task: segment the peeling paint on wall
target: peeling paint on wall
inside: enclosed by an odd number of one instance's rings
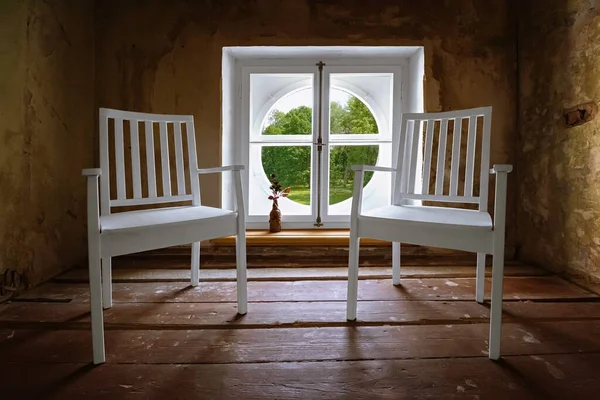
[[[564,112],[565,120],[565,124],[569,127],[573,127],[592,121],[596,116],[598,111],[598,107],[596,103],[592,102],[587,103],[578,105],[565,110]]]

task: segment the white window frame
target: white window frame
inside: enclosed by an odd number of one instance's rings
[[[315,66],[299,66],[291,63],[285,66],[262,65],[242,66],[242,95],[239,127],[240,125],[239,141],[242,151],[242,163],[247,167],[244,171],[245,189],[245,197],[248,203],[246,207],[247,211],[246,220],[247,225],[252,228],[268,228],[268,218],[263,215],[258,216],[249,214],[250,206],[249,184],[250,180],[250,144],[267,144],[271,143],[283,146],[282,142],[288,142],[292,145],[306,145],[311,147],[315,140],[314,133],[319,129],[315,111],[318,100],[317,81],[318,79]],[[313,102],[312,135],[303,135],[299,138],[295,135],[282,135],[270,140],[262,135],[252,135],[261,129],[250,122],[252,119],[250,107],[251,102],[249,90],[243,90],[243,88],[250,88],[250,75],[255,74],[275,74],[283,72],[281,68],[285,69],[285,74],[308,74],[313,75]],[[317,206],[315,201],[311,201],[311,213],[307,215],[294,215],[295,221],[291,224],[285,222],[285,213],[282,217],[282,226],[290,227],[307,227],[314,223],[314,216]],[[312,151],[311,168],[315,165],[317,155]],[[311,194],[316,184],[311,173]],[[268,107],[267,112],[280,99],[276,98]]]
[[[242,129],[249,119],[249,93],[243,93],[242,89],[250,71],[281,73],[283,68],[286,73],[315,73],[315,62],[323,61],[333,74],[343,71],[353,72],[400,71],[401,80],[398,84],[394,83],[394,106],[392,118],[392,161],[397,158],[398,147],[397,145],[400,114],[404,112],[423,112],[424,51],[421,46],[399,47],[227,47],[223,49],[222,112],[222,164],[243,164],[248,167],[249,155],[249,129]],[[232,178],[224,174],[222,178],[221,193],[222,207],[232,207],[234,202],[233,183]],[[322,228],[349,228],[349,216],[338,216]],[[311,215],[307,220],[292,224],[283,224],[283,228],[316,228]],[[246,226],[250,229],[268,229],[268,219],[261,221],[249,219]],[[243,186],[246,199],[248,199],[249,168],[245,169],[243,176]],[[324,107],[323,121],[329,121],[329,107]],[[325,156],[322,163],[329,162],[329,157]],[[328,99],[323,98],[323,104],[329,104]],[[326,213],[328,207],[323,207],[322,213]],[[322,179],[324,188],[328,180]],[[313,126],[317,123],[313,117]],[[312,201],[314,208],[317,201]]]

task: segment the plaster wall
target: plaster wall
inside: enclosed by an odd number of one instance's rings
[[[586,123],[571,127],[565,123],[565,110],[583,104],[600,102],[600,0],[531,0],[519,8],[519,136],[516,154],[518,187],[517,223],[520,259],[559,271],[564,271],[600,281],[600,121],[598,117]]]
[[[0,2],[0,240],[0,272],[15,271],[22,277],[22,283],[35,284],[84,259],[87,252],[85,233],[85,183],[81,174],[82,167],[93,165],[92,134],[94,130],[93,117],[93,0],[71,0],[65,1],[7,0]]]

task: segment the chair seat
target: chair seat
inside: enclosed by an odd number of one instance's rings
[[[223,217],[230,217],[235,220],[237,216],[236,212],[217,208],[202,206],[186,206],[182,207],[171,207],[155,209],[124,212],[112,214],[100,217],[100,231],[104,233],[149,227],[161,227],[174,226],[180,224],[186,224]]]
[[[373,209],[360,214],[359,219],[369,218],[401,221],[420,226],[431,224],[439,227],[454,228],[469,228],[480,229],[486,231],[491,231],[493,227],[492,219],[489,213],[463,209],[423,206],[397,206],[391,205]]]

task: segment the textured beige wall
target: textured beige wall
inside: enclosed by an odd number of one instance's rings
[[[1,137],[0,154],[0,238],[1,247],[0,260],[0,274],[9,268],[21,271],[29,267],[33,258],[30,252],[23,252],[28,225],[30,219],[23,198],[28,198],[28,182],[22,178],[30,174],[27,160],[28,140],[23,133],[24,105],[23,83],[25,74],[24,61],[26,49],[26,8],[23,2],[11,1],[13,2],[0,2],[0,133]]]
[[[520,133],[517,156],[519,190],[518,225],[521,258],[560,271],[583,274],[600,282],[600,118],[576,127],[567,128],[564,123],[564,110],[583,103],[600,101],[600,0],[532,0],[520,9],[519,59],[520,107]]]
[[[149,0],[124,2],[115,0],[96,2],[96,62],[97,106],[163,113],[189,113],[195,116],[200,168],[220,164],[221,92],[221,59],[223,46],[282,45],[298,46],[307,45],[424,45],[426,61],[426,110],[433,111],[488,105],[494,106],[492,149],[492,163],[513,162],[514,145],[516,140],[516,16],[505,0],[430,0],[418,1],[383,0],[364,2],[341,0],[306,0],[290,1],[274,0],[236,1],[218,0],[198,2]],[[220,201],[217,176],[203,178],[203,201],[215,206]],[[510,176],[508,246],[512,245],[514,217],[515,180]]]
[[[85,224],[85,186],[80,169],[93,164],[92,138],[94,129],[93,116],[93,1],[83,0],[53,1],[23,0],[5,0],[0,2],[0,131],[1,138],[0,157],[0,238],[2,251],[0,255],[0,273],[6,270],[17,270],[28,283],[34,284],[84,259],[86,253]]]

